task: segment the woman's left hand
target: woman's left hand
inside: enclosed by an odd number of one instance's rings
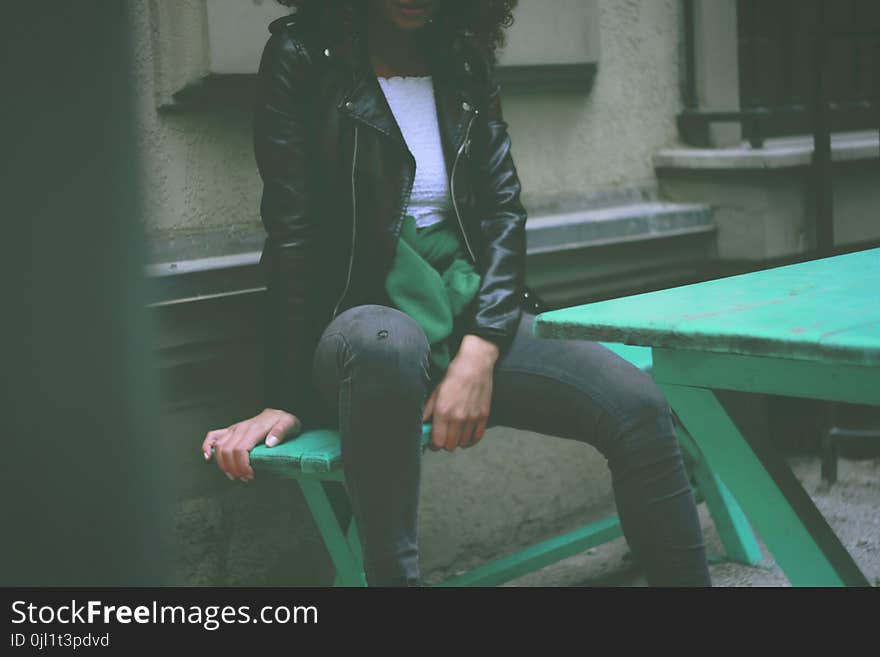
[[[478,444],[485,432],[491,404],[494,365],[498,357],[498,346],[478,336],[469,334],[464,337],[442,380],[434,390],[425,405],[422,421],[426,421],[433,416],[430,448],[434,450],[445,449],[451,453],[458,447],[466,448]]]

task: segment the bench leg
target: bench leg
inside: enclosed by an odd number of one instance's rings
[[[741,508],[725,485],[708,467],[697,445],[684,427],[677,421],[676,428],[680,444],[687,463],[688,470],[706,504],[729,559],[748,565],[755,565],[764,558],[758,541]]]
[[[346,533],[347,542],[356,561],[359,567],[361,567],[362,561],[362,553],[354,519],[352,518],[349,523],[349,527]],[[342,583],[342,579],[337,570],[333,584],[334,587],[341,587],[346,586]],[[359,584],[356,586],[365,586],[365,584]]]
[[[490,562],[465,573],[434,585],[436,587],[485,587],[496,586],[607,542],[623,535],[617,515],[613,515],[580,528],[574,531],[546,540],[510,555]]]
[[[361,587],[366,586],[356,529],[353,520],[349,524],[348,539],[342,530],[321,482],[312,478],[298,480],[301,490],[336,570],[334,586]]]
[[[354,518],[351,517],[346,535],[347,542],[352,553],[359,565],[363,563],[363,559],[361,547]]]

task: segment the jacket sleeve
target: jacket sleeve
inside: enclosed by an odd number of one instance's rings
[[[525,225],[527,214],[520,201],[521,186],[511,152],[511,141],[502,112],[500,85],[497,81],[492,64],[484,59],[483,64],[489,92],[484,119],[474,126],[477,130],[473,161],[479,224],[482,238],[481,252],[476,254],[481,276],[481,285],[473,312],[466,325],[466,332],[478,335],[496,343],[503,353],[514,337],[521,315],[521,300],[524,287],[526,241]]]
[[[307,90],[310,73],[309,56],[301,44],[286,31],[272,33],[264,49],[259,66],[253,120],[254,152],[263,187],[260,210],[267,236],[261,260],[266,278],[264,392],[265,406],[285,410],[298,416],[308,407],[306,393],[311,364],[307,358],[305,318],[307,292],[313,288],[317,270],[313,183],[310,153],[312,149]]]

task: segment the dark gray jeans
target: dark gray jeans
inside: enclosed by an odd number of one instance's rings
[[[708,586],[710,581],[696,506],[675,434],[670,406],[650,376],[594,341],[535,338],[532,334],[534,315],[524,312],[513,342],[495,366],[489,426],[500,425],[586,442],[597,448],[607,460],[611,472],[615,499],[625,538],[652,586]],[[426,399],[439,381],[429,366],[429,344],[421,327],[408,315],[392,307],[369,304],[349,308],[327,325],[315,352],[312,377],[325,402],[338,410],[345,479],[363,548],[365,572],[370,586],[420,584],[417,522],[421,459],[421,417]]]

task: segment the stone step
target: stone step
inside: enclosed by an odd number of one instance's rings
[[[653,201],[647,202],[531,217],[526,224],[528,239],[527,251],[528,255],[610,245],[711,232],[716,230],[711,207],[699,204],[684,204]]]
[[[545,256],[555,253],[565,253],[584,248],[609,246],[710,233],[715,230],[711,209],[705,205],[656,202],[642,202],[630,204],[530,216],[526,223],[528,256]],[[163,305],[257,292],[264,290],[262,274],[258,266],[264,235],[255,231],[252,235],[203,235],[195,239],[180,239],[165,245],[153,245],[149,253],[154,264],[148,264],[145,272],[150,282],[150,305]],[[635,261],[632,266],[638,268],[641,264]]]

